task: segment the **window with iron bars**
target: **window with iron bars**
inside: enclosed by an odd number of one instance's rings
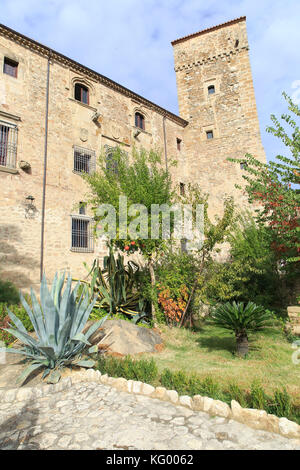
[[[117,174],[118,172],[118,163],[114,157],[114,154],[115,148],[107,145],[105,145],[105,152],[106,168],[109,172]]]
[[[0,165],[10,168],[16,168],[17,140],[17,134],[18,130],[17,126],[13,125],[9,123],[1,122],[0,120]]]
[[[95,152],[90,150],[74,146],[74,171],[78,173],[87,173],[89,174],[95,171]]]
[[[85,216],[75,215],[77,216],[72,216],[72,224],[71,247],[71,251],[78,252],[93,252],[94,250],[93,224],[93,219],[89,218]]]

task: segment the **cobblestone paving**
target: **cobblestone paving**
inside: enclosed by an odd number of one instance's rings
[[[89,449],[129,450],[133,449],[144,450],[183,450],[254,449],[279,449],[290,450],[300,448],[296,441],[271,433],[255,430],[234,421],[211,416],[202,412],[194,412],[187,408],[147,397],[120,392],[110,387],[94,383],[79,383],[64,391],[45,397],[26,402],[0,403],[0,449],[68,449],[72,450]]]

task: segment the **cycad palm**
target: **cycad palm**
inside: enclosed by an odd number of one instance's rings
[[[248,335],[248,331],[256,331],[264,327],[266,323],[266,321],[270,319],[270,313],[261,306],[258,306],[252,302],[248,302],[246,305],[241,302],[225,303],[218,307],[212,315],[212,320],[214,324],[221,327],[235,332],[237,351],[237,355],[244,356],[249,352]]]

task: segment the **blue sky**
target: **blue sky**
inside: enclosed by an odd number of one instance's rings
[[[173,112],[178,113],[176,85],[171,41],[183,36],[246,14],[250,51],[250,55],[263,143],[269,159],[284,150],[277,139],[265,132],[266,126],[270,124],[270,113],[278,115],[286,111],[285,102],[281,96],[282,90],[300,100],[300,62],[299,58],[300,32],[299,22],[300,16],[300,0],[121,0],[0,0],[0,22],[51,47],[114,80]]]

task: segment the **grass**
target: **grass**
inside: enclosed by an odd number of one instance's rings
[[[291,358],[293,351],[291,344],[287,341],[283,332],[277,327],[267,327],[259,332],[249,335],[250,348],[248,358],[242,359],[234,355],[235,347],[235,337],[230,332],[206,323],[202,328],[197,331],[176,328],[170,329],[164,326],[161,327],[162,335],[166,346],[162,352],[154,354],[143,354],[145,358],[153,357],[160,373],[165,368],[172,370],[181,370],[187,373],[196,373],[201,378],[209,376],[223,384],[234,382],[244,389],[250,389],[253,380],[259,380],[267,392],[274,392],[276,388],[285,387],[293,398],[295,404],[300,405],[300,365],[294,365]]]

